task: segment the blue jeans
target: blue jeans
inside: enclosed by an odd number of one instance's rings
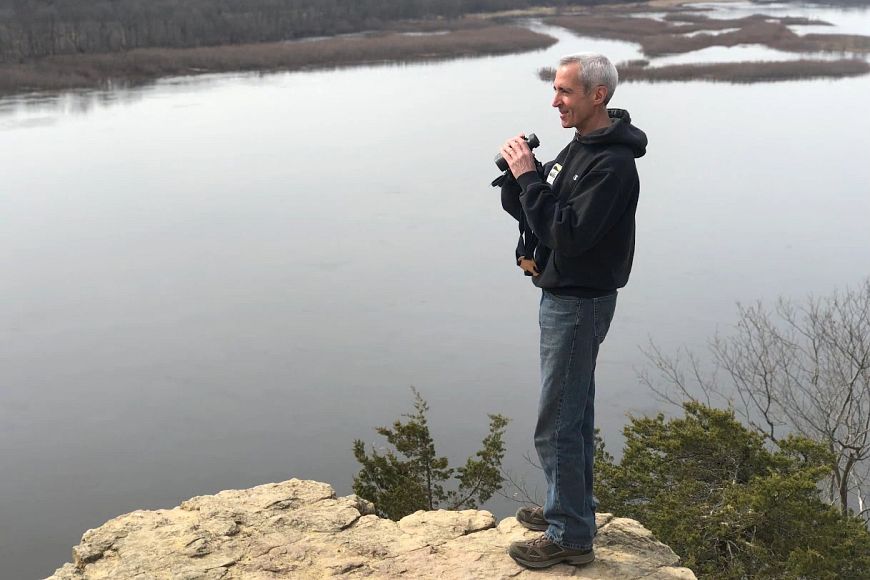
[[[549,525],[546,534],[550,540],[566,548],[583,549],[591,547],[596,532],[595,517],[596,504],[593,495],[595,365],[599,347],[606,335],[616,307],[616,293],[597,298],[579,298],[555,295],[545,290],[542,295],[539,314],[541,379],[542,385],[537,424],[534,437],[536,450],[546,477],[548,488],[543,514]]]

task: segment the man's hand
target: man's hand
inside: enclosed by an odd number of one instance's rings
[[[534,276],[538,276],[540,273],[537,267],[536,262],[532,259],[528,259],[524,256],[521,256],[518,260],[518,265],[523,271],[528,273]]]
[[[528,172],[536,170],[533,153],[524,139],[524,134],[518,136],[508,140],[502,147],[500,151],[502,156],[508,163],[511,173],[516,177]]]

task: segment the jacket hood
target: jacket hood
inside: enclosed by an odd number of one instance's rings
[[[631,119],[628,111],[621,109],[608,109],[608,114],[611,120],[610,126],[585,135],[576,134],[575,138],[581,143],[593,145],[607,145],[620,144],[629,147],[632,151],[635,158],[641,157],[645,154],[648,141],[646,135],[643,131],[631,124]]]

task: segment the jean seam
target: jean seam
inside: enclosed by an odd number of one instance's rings
[[[606,296],[593,299],[593,318],[592,325],[594,337],[597,341],[599,345],[603,343],[607,333],[607,331],[600,333],[600,316],[599,303],[605,299],[612,299],[615,301],[617,294],[614,293]]]
[[[599,313],[598,306],[598,301],[593,299],[593,316],[592,325],[594,338],[600,342],[599,334],[598,329]]]
[[[567,384],[573,367],[575,356],[577,332],[582,314],[582,303],[578,302],[575,317],[575,321],[572,331],[572,341],[566,371],[561,380],[560,385],[559,407],[557,412],[556,423],[555,439],[554,443],[556,459],[555,464],[554,483],[557,490],[556,496],[557,502],[561,503],[559,499],[561,495],[558,490],[561,490],[560,475],[561,470],[560,465],[561,460],[559,438],[562,427],[561,422],[562,413]]]

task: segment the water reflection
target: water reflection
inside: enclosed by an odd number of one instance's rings
[[[46,92],[32,93],[0,98],[0,115],[30,115],[49,112],[68,115],[86,115],[96,110],[118,104],[129,104],[139,100],[144,96],[141,88],[120,83],[113,83],[106,87],[99,89],[86,89],[56,92]]]
[[[731,47],[713,46],[686,53],[663,56],[649,59],[653,66],[663,66],[681,64],[729,62],[728,63],[762,61],[789,61],[810,59],[819,60],[836,60],[844,57],[839,53],[801,53],[777,50],[758,44],[745,44]]]

